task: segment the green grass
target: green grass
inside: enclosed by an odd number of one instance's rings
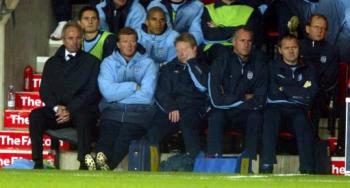
[[[233,188],[243,187],[252,188],[258,187],[265,188],[324,188],[350,188],[350,177],[338,176],[324,176],[302,175],[252,175],[248,176],[232,175],[217,175],[189,173],[143,173],[137,172],[133,173],[125,172],[104,172],[98,171],[94,172],[82,171],[69,171],[47,170],[0,170],[0,188],[12,187],[21,188],[49,188],[54,187],[83,188],[95,187],[102,188],[111,188],[115,187],[120,188],[128,187],[137,188],[177,188],[181,187],[188,188],[224,188],[228,187]]]

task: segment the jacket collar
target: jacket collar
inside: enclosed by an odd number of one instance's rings
[[[151,38],[156,40],[157,41],[166,40],[166,39],[170,33],[172,29],[170,29],[170,28],[166,26],[165,30],[159,35],[151,34],[147,33],[147,27],[144,23],[142,26],[141,32],[143,32],[143,35],[147,37],[147,38]]]
[[[310,46],[313,47],[322,46],[327,42],[324,40],[320,41],[316,41],[309,39],[311,38],[306,38],[305,41],[308,47]]]
[[[284,62],[283,61],[282,57],[278,57],[275,61],[277,67],[285,69],[290,69],[291,66],[287,64]],[[297,70],[298,69],[303,68],[307,66],[304,62],[299,59],[298,62],[299,63],[295,66]]]
[[[63,44],[62,47],[61,45],[57,51],[56,50],[55,56],[65,59],[65,47]],[[75,57],[78,57],[82,52],[82,51],[80,48],[76,53]]]

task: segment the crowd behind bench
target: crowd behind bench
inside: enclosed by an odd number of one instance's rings
[[[203,151],[207,157],[221,157],[224,133],[227,127],[242,130],[245,137],[245,148],[250,158],[255,159],[259,150],[261,158],[260,173],[273,173],[273,165],[276,161],[276,146],[280,125],[287,123],[287,127],[295,134],[300,160],[300,173],[314,173],[314,161],[313,150],[318,137],[318,126],[323,110],[335,101],[339,57],[337,48],[325,40],[329,21],[326,16],[316,13],[308,16],[305,21],[299,14],[301,24],[293,13],[284,12],[279,14],[277,53],[269,56],[265,54],[269,45],[264,30],[263,16],[268,5],[250,1],[222,0],[205,5],[196,0],[154,0],[142,5],[136,0],[106,0],[94,6],[86,6],[81,9],[78,16],[78,22],[60,22],[53,38],[62,39],[63,43],[54,56],[47,61],[44,68],[40,95],[46,106],[33,111],[30,116],[30,134],[32,141],[32,151],[36,169],[43,168],[42,157],[42,137],[45,130],[71,126],[77,128],[78,142],[78,159],[80,163],[80,169],[99,170],[114,170],[127,153],[131,141],[145,138],[152,144],[159,144],[169,135],[181,130],[185,145],[186,154],[193,159]],[[96,145],[96,156],[91,155],[91,137],[99,118],[99,134]],[[200,123],[207,121],[207,144],[204,148],[199,135],[202,130]],[[292,8],[289,4],[282,0],[278,3],[285,8]]]

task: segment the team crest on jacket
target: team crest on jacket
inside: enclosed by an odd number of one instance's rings
[[[299,74],[297,79],[298,81],[302,81],[303,77],[302,74]]]
[[[321,56],[320,59],[321,64],[322,63],[326,63],[327,61],[327,56]]]
[[[254,75],[252,71],[248,71],[247,74],[247,79],[250,80],[252,79]]]

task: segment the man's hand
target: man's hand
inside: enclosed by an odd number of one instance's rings
[[[57,118],[56,117],[56,121],[58,124],[62,124],[68,122],[70,119],[70,113],[66,107],[64,106],[58,105],[58,109],[56,114],[55,114]]]
[[[254,96],[254,94],[245,94],[245,100],[249,100],[253,98]]]
[[[178,110],[175,110],[169,113],[169,119],[172,123],[176,123],[179,122],[180,118],[180,114]]]
[[[217,26],[212,20],[211,22],[207,22],[207,26],[211,28],[216,28]]]

